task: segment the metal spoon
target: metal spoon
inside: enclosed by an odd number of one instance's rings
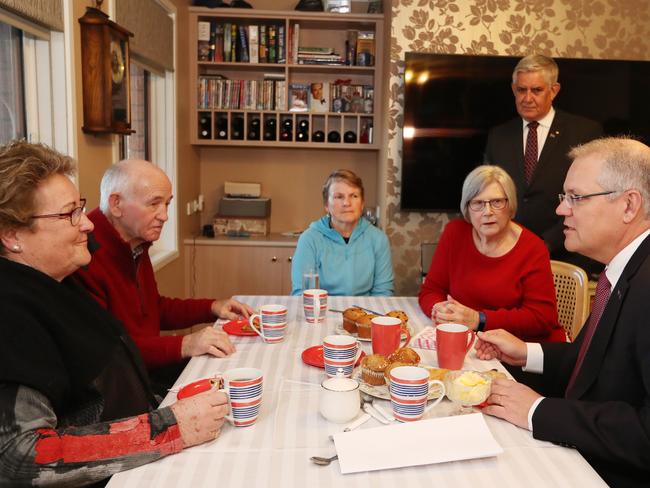
[[[312,462],[318,465],[325,466],[329,465],[330,463],[338,458],[338,455],[335,455],[329,458],[316,456],[312,456],[310,459]]]

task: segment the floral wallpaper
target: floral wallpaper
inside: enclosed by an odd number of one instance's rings
[[[388,118],[388,140],[386,186],[386,231],[392,243],[397,295],[414,295],[418,292],[420,280],[420,243],[425,242],[436,242],[447,221],[456,215],[399,211],[402,148],[403,98],[402,75],[404,68],[404,53],[411,51],[456,54],[480,54],[522,56],[537,52],[556,57],[623,59],[650,60],[650,0],[392,0],[391,11],[390,67]]]

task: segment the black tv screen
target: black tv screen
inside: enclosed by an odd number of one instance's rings
[[[511,87],[512,72],[520,57],[406,53],[401,205],[402,210],[459,212],[462,183],[468,172],[482,162],[488,132],[490,128],[517,116]],[[650,139],[650,62],[555,58],[559,68],[560,91],[554,102],[554,107],[593,119],[601,123],[607,135],[628,134],[648,144]]]

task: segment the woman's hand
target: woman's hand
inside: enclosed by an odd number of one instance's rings
[[[183,443],[185,448],[216,439],[219,435],[224,422],[224,418],[228,411],[228,398],[225,393],[212,390],[181,400],[170,406],[176,418]]]
[[[479,312],[465,306],[448,295],[446,301],[436,303],[433,307],[432,312],[432,319],[435,325],[443,323],[456,323],[465,325],[474,331],[478,327],[479,319]]]

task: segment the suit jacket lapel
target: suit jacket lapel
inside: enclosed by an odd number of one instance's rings
[[[511,120],[509,128],[510,135],[509,140],[515,141],[508,146],[511,152],[509,160],[516,161],[514,165],[514,174],[510,174],[516,186],[520,202],[524,195],[526,186],[524,172],[524,158],[523,135],[523,123],[521,117],[516,118]],[[499,164],[497,161],[493,164]]]
[[[573,399],[579,399],[596,380],[600,372],[600,368],[608,348],[611,336],[616,328],[621,308],[630,285],[630,281],[640,266],[650,253],[650,235],[640,245],[627,264],[615,287],[612,291],[585,356],[584,361],[573,386],[567,397]]]

